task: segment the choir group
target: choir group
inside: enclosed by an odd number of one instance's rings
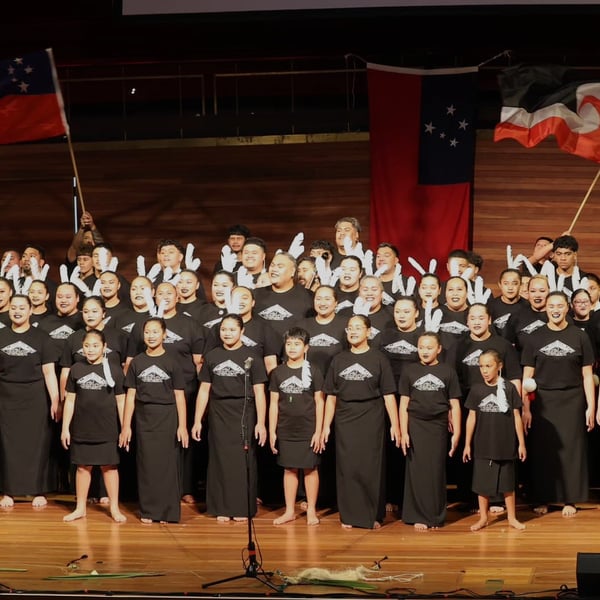
[[[396,508],[402,521],[421,530],[443,526],[446,516],[448,480],[455,482],[459,500],[480,510],[472,531],[487,526],[489,510],[505,511],[513,528],[524,529],[516,514],[517,492],[541,515],[557,504],[568,518],[589,495],[588,442],[597,414],[595,367],[600,345],[599,278],[577,267],[578,241],[569,234],[537,240],[531,259],[507,251],[507,267],[498,275],[498,295],[493,297],[480,276],[481,256],[459,248],[449,253],[444,275],[405,256],[420,274],[417,280],[403,275],[397,248],[385,242],[372,251],[361,248],[359,221],[345,216],[335,224],[335,243],[317,239],[306,250],[299,234],[286,251],[278,250],[267,264],[267,245],[242,225],[233,225],[213,272],[208,298],[201,283],[193,247],[168,238],[158,241],[156,264],[146,271],[144,258],[137,258],[138,275],[129,282],[118,270],[118,261],[86,212],[56,282],[49,277],[43,249],[35,244],[3,252],[0,276],[0,508],[11,508],[16,497],[31,496],[33,506],[45,506],[47,493],[65,489],[76,494],[76,507],[64,520],[84,518],[90,494],[99,497],[117,523],[126,519],[119,507],[119,489],[127,478],[135,478],[140,517],[143,523],[180,521],[180,502],[196,503],[203,481],[207,513],[222,521],[247,521],[267,495],[274,470],[283,477],[284,512],[273,522],[278,526],[296,519],[298,497],[304,500],[307,524],[318,525],[317,503],[338,507],[342,527],[380,528],[387,511]]]

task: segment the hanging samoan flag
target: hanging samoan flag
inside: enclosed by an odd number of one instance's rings
[[[68,127],[51,48],[0,61],[0,144],[9,144],[51,138],[66,134]]]
[[[558,145],[562,150],[600,163],[600,82],[596,81],[584,82],[575,80],[577,74],[568,68],[556,65],[545,65],[531,66],[519,65],[503,70],[498,78],[502,99],[502,107],[500,121],[494,131],[494,141],[512,138],[528,148],[535,146],[550,135],[554,135]]]
[[[371,178],[370,243],[374,248],[381,242],[389,242],[397,246],[403,256],[411,255],[421,264],[428,264],[432,257],[440,264],[444,264],[451,249],[470,247],[471,203],[474,170],[478,68],[474,67],[451,69],[407,69],[375,64],[367,64],[369,94]]]

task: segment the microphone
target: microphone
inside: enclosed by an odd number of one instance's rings
[[[253,362],[253,357],[247,357],[245,361],[244,362],[244,368],[245,370],[249,370]]]

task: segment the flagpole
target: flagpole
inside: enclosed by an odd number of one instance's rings
[[[73,185],[72,189],[73,195],[73,206],[74,228],[74,233],[77,233],[78,229],[78,201],[77,184],[77,180],[75,176],[73,176]]]
[[[511,50],[507,49],[506,49],[491,57],[479,63],[477,66],[481,68],[481,67],[486,65],[494,61],[499,58],[504,57],[511,58]]]
[[[594,179],[589,187],[587,192],[583,200],[580,205],[578,210],[568,230],[570,232],[572,231],[579,217],[581,212],[598,180],[600,177],[600,169],[599,169]]]
[[[82,212],[86,212],[82,191],[80,185],[80,180],[74,153],[69,130],[67,132],[67,138],[68,146],[74,173],[75,177],[76,188],[80,203]]]

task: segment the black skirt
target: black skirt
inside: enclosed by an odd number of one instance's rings
[[[98,443],[72,441],[70,447],[70,461],[75,465],[97,465],[101,466],[110,465],[119,465],[120,459],[117,445],[114,441],[110,442],[96,442]]]
[[[514,492],[516,484],[516,472],[514,460],[497,461],[486,459],[475,459],[473,463],[473,479],[472,488],[475,493],[482,496],[492,497],[509,493]]]
[[[293,469],[297,468],[308,469],[316,468],[320,462],[320,456],[314,452],[308,440],[299,441],[277,440],[278,451],[277,458],[277,464],[282,467]]]

